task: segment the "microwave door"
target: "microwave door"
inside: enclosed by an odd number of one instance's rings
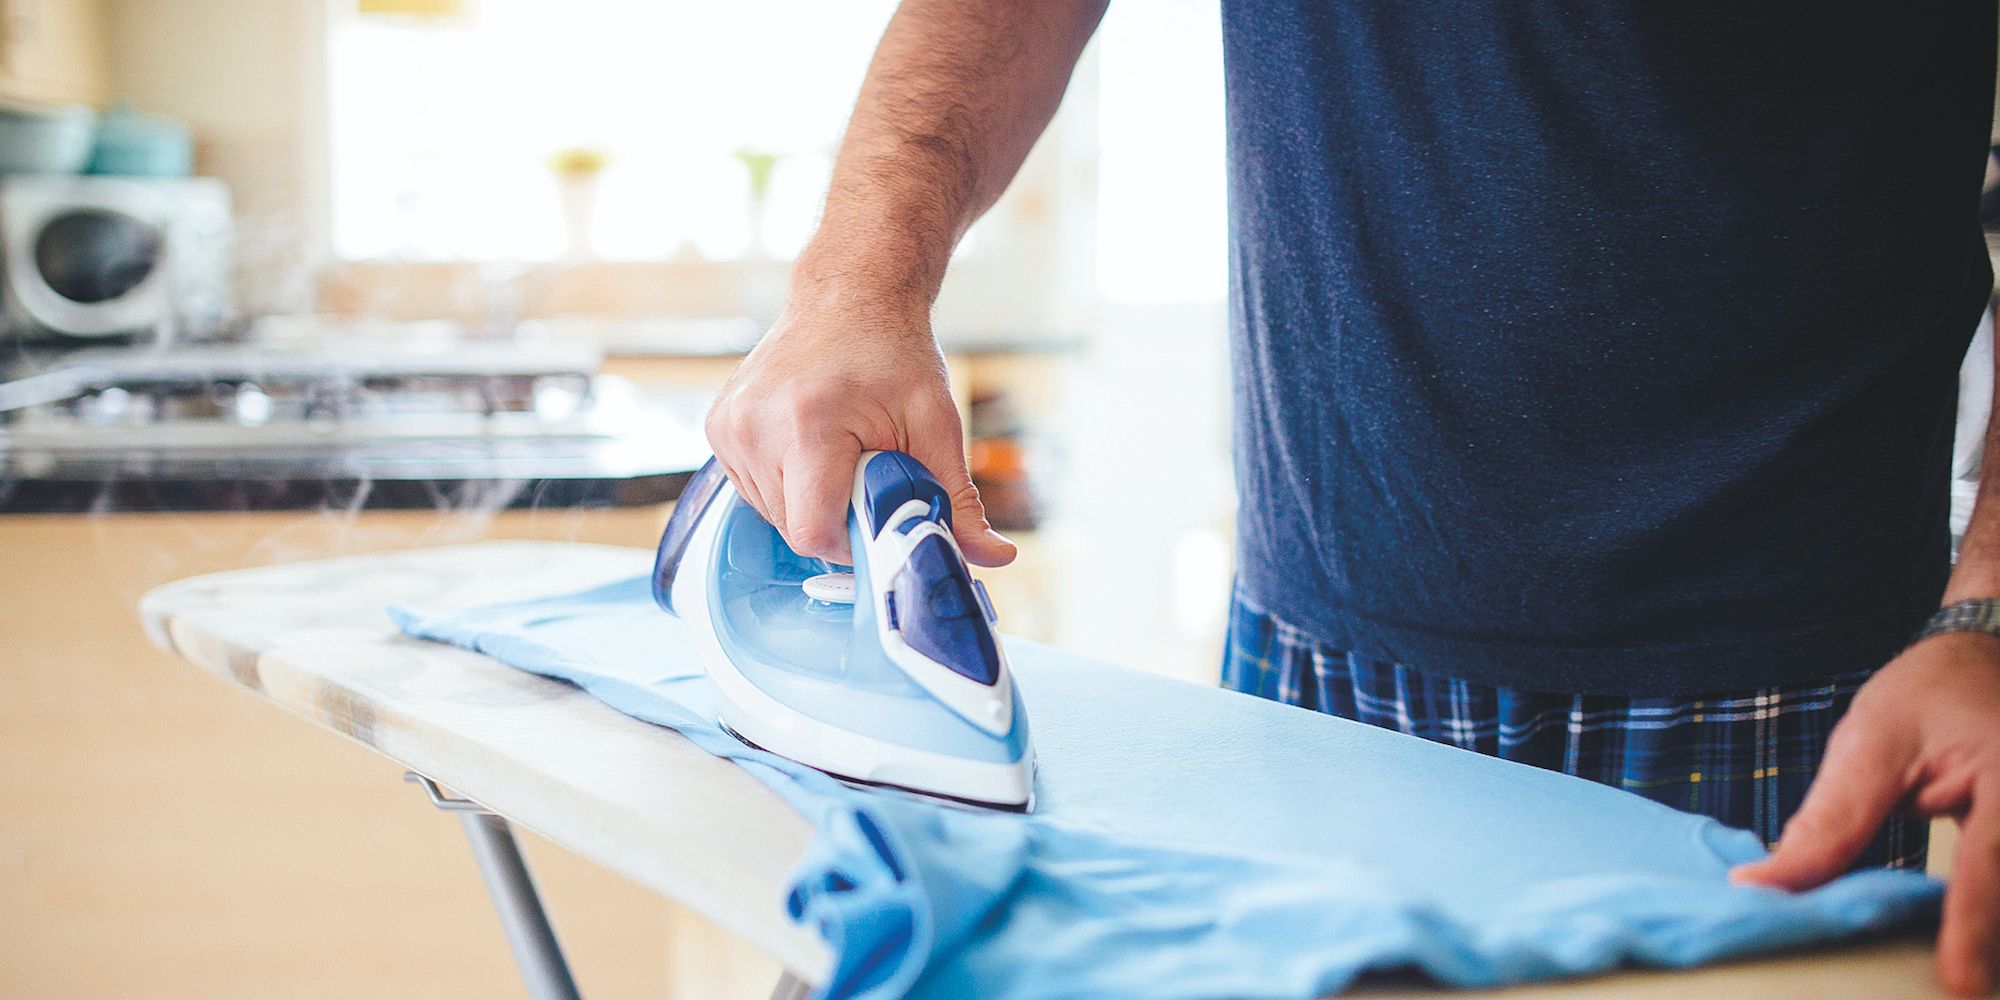
[[[103,208],[76,208],[49,217],[32,243],[33,264],[25,272],[29,279],[18,290],[24,299],[42,299],[26,304],[51,328],[69,335],[94,336],[141,332],[159,318],[165,236],[153,223]]]

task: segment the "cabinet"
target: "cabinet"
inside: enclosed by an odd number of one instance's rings
[[[658,536],[665,507],[606,510],[532,510],[483,515],[404,511],[0,516],[0,904],[0,995],[43,997],[364,997],[409,998],[519,996],[519,981],[457,823],[429,806],[393,763],[211,678],[146,641],[135,610],[140,594],[167,580],[235,566],[487,538],[569,539],[645,546]],[[712,997],[732,994],[674,986],[668,971],[693,976],[710,960],[691,948],[737,956],[745,949],[659,896],[531,836],[523,840],[586,997]],[[742,961],[767,989],[776,967],[752,953]]]
[[[110,0],[0,0],[0,103],[25,104],[69,103],[104,104],[110,95],[106,28]]]

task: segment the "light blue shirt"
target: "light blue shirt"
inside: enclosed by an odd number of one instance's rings
[[[1443,982],[1474,987],[1603,971],[1625,963],[1682,966],[1875,931],[1935,913],[1941,885],[1916,872],[1863,871],[1803,895],[1728,885],[1729,867],[1764,855],[1754,836],[1604,786],[1259,699],[1112,667],[1018,640],[1007,645],[1036,732],[1038,808],[1028,817],[944,806],[896,793],[857,789],[733,740],[715,724],[706,681],[685,626],[652,605],[644,578],[587,592],[440,616],[393,609],[405,631],[484,652],[520,668],[573,682],[629,715],[678,730],[704,749],[743,763],[814,822],[819,832],[782,905],[826,938],[836,966],[816,996],[836,998],[1113,997],[1188,1000],[1321,997],[1368,970],[1414,967]]]

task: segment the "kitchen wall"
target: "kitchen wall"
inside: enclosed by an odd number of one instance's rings
[[[106,35],[108,16],[106,0],[0,0],[0,101],[33,104],[79,102],[98,105],[107,99],[110,89]]]
[[[313,274],[325,263],[327,213],[324,90],[324,33],[329,5],[323,0],[104,0],[110,95],[144,110],[187,121],[197,136],[197,170],[230,183],[238,212],[240,296],[242,306],[252,312],[309,310],[314,298]]]

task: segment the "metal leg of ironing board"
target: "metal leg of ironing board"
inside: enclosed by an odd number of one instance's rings
[[[472,801],[448,796],[429,778],[410,771],[404,779],[421,785],[436,808],[457,813],[531,1000],[580,1000],[580,995],[507,820]]]
[[[776,984],[770,996],[770,1000],[806,1000],[811,991],[811,985],[786,970]]]

